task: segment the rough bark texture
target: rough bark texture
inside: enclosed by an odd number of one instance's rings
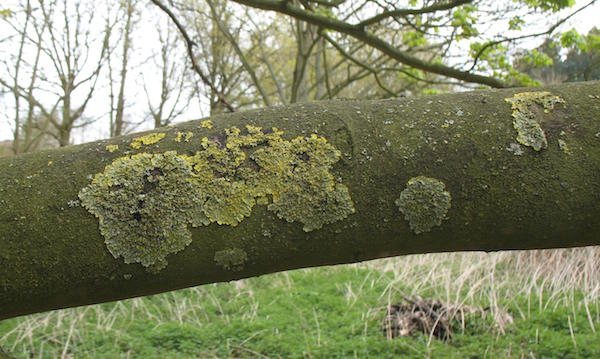
[[[500,90],[378,101],[336,101],[309,103],[215,116],[208,121],[195,121],[152,131],[163,135],[132,135],[82,145],[0,159],[0,319],[47,310],[102,302],[297,268],[350,262],[413,253],[472,250],[497,250],[600,245],[600,82],[591,82],[545,88]],[[282,210],[293,186],[313,189],[321,185],[293,177],[248,189],[243,202],[250,210],[239,218],[203,217],[207,225],[177,220],[179,213],[165,215],[191,233],[191,243],[176,253],[167,255],[166,268],[152,268],[113,257],[105,243],[108,234],[115,235],[115,227],[99,231],[99,219],[81,205],[80,195],[100,173],[118,169],[118,164],[130,166],[124,177],[140,169],[132,167],[149,159],[157,162],[175,159],[178,166],[148,168],[140,198],[158,191],[157,179],[170,177],[188,184],[178,171],[182,167],[207,165],[233,141],[232,128],[239,127],[238,142],[245,142],[239,173],[208,171],[210,179],[194,177],[194,181],[210,187],[219,180],[243,181],[262,172],[268,157],[260,157],[257,150],[273,148],[255,138],[280,137],[274,145],[297,151],[291,169],[317,168],[332,179],[322,187],[340,189],[341,197],[297,200],[299,208]],[[168,240],[178,240],[171,228],[160,228],[162,217],[149,224],[155,239],[162,235]],[[351,198],[354,211],[332,211],[325,207],[342,203],[344,187]],[[525,142],[528,136],[546,136],[537,150]],[[190,207],[194,212],[192,198],[176,208],[184,217]],[[305,218],[323,212],[322,229]],[[132,209],[131,216],[128,223],[139,226],[143,215]],[[164,201],[181,199],[167,193],[155,194]],[[113,190],[125,191],[124,187],[113,178]],[[209,160],[199,160],[198,150]],[[206,155],[211,147],[215,155]]]

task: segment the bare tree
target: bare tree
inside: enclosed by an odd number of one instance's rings
[[[43,131],[35,131],[35,126],[39,129],[47,127],[47,121],[42,121],[44,126],[35,121],[36,117],[35,101],[32,94],[36,88],[40,58],[42,47],[42,37],[46,28],[45,23],[40,24],[33,18],[31,0],[14,10],[24,17],[21,24],[20,20],[21,16],[7,18],[7,23],[14,31],[13,35],[17,40],[17,53],[12,56],[6,56],[2,62],[7,79],[0,78],[1,84],[12,93],[14,104],[12,152],[16,154],[26,152],[37,148],[43,136]],[[24,61],[27,56],[34,60],[30,62]],[[25,101],[24,107],[21,99]]]
[[[125,88],[129,71],[129,64],[132,47],[132,34],[136,21],[135,17],[137,0],[126,0],[121,3],[120,11],[123,15],[118,17],[123,18],[122,27],[120,31],[121,50],[120,57],[121,55],[120,71],[118,75],[118,82],[115,77],[112,62],[112,56],[108,58],[107,64],[108,66],[108,74],[110,90],[110,112],[109,116],[110,122],[110,137],[122,135],[126,125],[124,120],[125,104]],[[118,84],[118,91],[115,96],[114,86]]]
[[[191,95],[188,77],[190,74],[188,70],[189,61],[186,57],[185,52],[181,51],[180,44],[177,40],[177,35],[175,30],[171,26],[163,27],[160,20],[157,23],[157,29],[160,48],[160,52],[151,58],[156,68],[160,71],[160,86],[158,89],[149,84],[150,79],[144,79],[144,89],[146,96],[148,110],[155,128],[169,125],[187,109],[191,99]],[[158,92],[158,102],[154,101],[152,94]]]
[[[101,33],[93,31],[98,19],[94,8],[97,4],[66,0],[40,1],[34,5],[29,2],[24,6],[26,21],[33,26],[19,26],[15,23],[11,26],[16,36],[37,53],[32,64],[18,60],[13,66],[21,72],[26,65],[28,72],[11,76],[12,82],[0,77],[0,85],[10,88],[17,98],[26,99],[28,106],[28,116],[34,116],[34,110],[38,112],[40,117],[48,121],[48,129],[39,128],[43,133],[54,137],[61,147],[70,144],[72,130],[77,127],[85,126],[88,122],[84,121],[84,112],[92,97],[99,79],[101,70],[110,52],[109,39],[115,21],[107,21]],[[20,123],[14,128],[21,127],[22,120],[17,116],[15,123]],[[20,103],[17,107],[20,113]]]

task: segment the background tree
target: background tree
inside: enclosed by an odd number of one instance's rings
[[[41,1],[37,4],[27,3],[24,9],[26,24],[22,26],[16,23],[9,23],[14,31],[20,35],[22,47],[29,45],[34,47],[35,59],[31,64],[17,60],[14,65],[13,83],[0,78],[0,84],[13,90],[16,96],[27,101],[27,118],[33,117],[33,110],[38,111],[51,125],[44,133],[55,138],[60,147],[71,143],[71,133],[74,127],[85,125],[84,112],[96,88],[102,68],[109,53],[109,39],[113,22],[108,22],[101,33],[93,33],[92,29],[98,20],[91,3],[71,3],[67,0]],[[18,76],[25,64],[29,66],[29,80],[25,86]],[[20,116],[16,116],[15,126],[17,135],[22,127]],[[20,104],[16,104],[16,108],[20,114]],[[27,121],[25,128],[32,128]],[[26,138],[26,143],[31,141]]]
[[[517,56],[515,63],[518,69],[543,84],[550,84],[568,81],[583,81],[600,80],[600,32],[597,28],[593,28],[585,35],[581,35],[574,29],[548,39],[538,48],[531,50],[525,50]]]
[[[177,40],[177,31],[164,23],[164,19],[157,19],[156,26],[158,33],[159,52],[153,55],[150,61],[155,69],[160,69],[160,76],[157,80],[147,74],[143,74],[144,82],[144,91],[146,96],[149,115],[155,128],[169,125],[184,112],[189,105],[194,94],[193,90],[198,85],[190,80],[189,61],[182,49],[181,42]],[[150,73],[155,76],[155,71]]]
[[[119,54],[115,53],[108,57],[107,63],[110,94],[110,110],[109,114],[110,118],[110,137],[119,136],[123,134],[127,124],[125,123],[124,116],[126,104],[125,103],[125,92],[128,74],[130,70],[130,53],[132,50],[132,33],[140,15],[136,13],[137,0],[125,0],[121,2],[117,18],[122,19],[118,37],[121,42],[121,50]],[[114,59],[120,57],[120,68],[117,76],[114,75],[115,70],[113,65]],[[117,87],[117,92],[115,95],[115,87]]]

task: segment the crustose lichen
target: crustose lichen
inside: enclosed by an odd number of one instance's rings
[[[149,145],[154,144],[165,138],[166,134],[164,133],[151,133],[146,135],[134,138],[134,140],[130,143],[130,147],[134,149],[139,149],[144,145]]]
[[[399,209],[404,214],[405,219],[409,221],[410,228],[417,234],[430,231],[433,227],[441,225],[442,222],[451,206],[451,197],[449,192],[445,191],[445,187],[444,183],[434,178],[419,176],[410,179],[407,184],[407,187],[401,192],[400,196],[395,202]]]
[[[109,250],[114,257],[122,256],[126,263],[140,263],[155,273],[166,266],[166,255],[183,250],[192,240],[187,225],[197,227],[214,223],[235,226],[251,213],[254,204],[264,204],[279,217],[290,222],[301,222],[305,231],[311,231],[345,218],[355,210],[347,187],[335,181],[330,169],[340,158],[340,152],[323,138],[316,135],[286,140],[282,137],[283,132],[275,128],[267,135],[258,127],[246,126],[246,134],[235,127],[226,130],[226,144],[203,138],[200,149],[193,155],[179,154],[174,151],[159,153],[142,153],[118,158],[106,167],[103,173],[96,174],[91,184],[80,191],[79,196],[84,207],[98,218],[101,233]]]

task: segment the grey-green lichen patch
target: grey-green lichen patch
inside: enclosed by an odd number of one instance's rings
[[[282,137],[283,132],[275,128],[267,135],[258,127],[247,125],[245,133],[235,127],[226,129],[226,143],[202,138],[201,147],[194,155],[178,154],[174,151],[155,154],[143,153],[119,158],[107,166],[103,172],[96,175],[89,186],[81,190],[79,196],[84,207],[99,219],[100,229],[109,250],[115,258],[122,255],[126,263],[138,262],[153,271],[158,271],[166,265],[165,256],[181,250],[191,242],[188,224],[197,227],[214,223],[235,226],[251,214],[253,206],[262,204],[286,221],[302,223],[304,231],[311,231],[345,218],[355,210],[347,187],[335,181],[330,169],[340,158],[340,152],[324,138],[316,135],[286,140]]]
[[[451,206],[451,196],[449,192],[445,191],[445,184],[437,179],[423,176],[419,176],[410,179],[407,184],[407,187],[401,192],[400,196],[395,202],[408,221],[411,229],[417,234],[430,231],[433,227],[441,225],[442,221],[446,218],[446,215]]]
[[[548,146],[547,140],[544,132],[536,118],[536,113],[535,106],[541,106],[543,111],[547,113],[552,110],[557,103],[565,104],[564,100],[558,96],[552,95],[550,92],[545,91],[541,92],[524,92],[515,94],[512,98],[505,98],[507,102],[511,103],[512,107],[513,126],[517,131],[517,141],[523,145],[532,147],[536,152]]]
[[[523,153],[523,151],[520,145],[516,143],[510,143],[508,147],[507,146],[507,151],[511,152],[512,153],[516,156],[521,156]]]
[[[216,252],[214,256],[214,261],[220,266],[228,270],[237,271],[242,270],[244,263],[248,260],[247,254],[244,250],[237,248],[231,248]]]
[[[123,256],[125,263],[140,263],[153,273],[159,271],[167,265],[165,258],[168,254],[178,252],[191,243],[191,235],[187,228],[190,217],[189,213],[193,211],[197,195],[193,182],[189,180],[192,176],[192,168],[185,159],[170,151],[163,154],[153,154],[143,153],[119,158],[107,166],[103,173],[96,174],[91,184],[79,191],[79,198],[85,208],[99,218],[99,227],[108,249],[115,258]]]

